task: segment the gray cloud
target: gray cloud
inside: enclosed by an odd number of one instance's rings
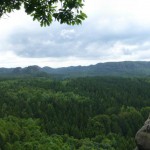
[[[33,30],[29,30],[22,28],[15,29],[9,36],[7,39],[7,46],[8,44],[7,50],[12,51],[17,55],[23,57],[31,58],[56,57],[60,58],[61,57],[75,57],[90,58],[92,59],[97,58],[112,57],[116,57],[120,55],[122,56],[138,54],[138,51],[149,51],[150,47],[149,41],[146,45],[145,42],[150,40],[150,29],[146,26],[145,28],[136,22],[130,20],[127,22],[126,18],[122,18],[111,16],[105,16],[107,17],[96,15],[95,17],[87,19],[82,26],[73,26],[59,25],[56,23],[49,28],[45,28],[35,27],[37,28],[31,27]]]
[[[149,10],[150,2],[147,0],[140,1],[138,0],[133,0],[135,1],[127,0],[122,1],[118,0],[109,1],[103,0],[97,0],[93,1],[86,1],[85,4],[86,5],[85,10],[89,18],[80,26],[75,26],[59,25],[58,23],[54,22],[50,27],[44,28],[39,27],[39,23],[33,22],[30,16],[26,16],[22,10],[11,15],[8,19],[0,20],[1,27],[0,30],[0,60],[1,64],[8,66],[11,64],[17,66],[21,65],[23,66],[33,64],[54,66],[58,66],[79,65],[85,65],[93,63],[108,61],[136,60],[150,60],[150,21],[149,17],[150,9]]]

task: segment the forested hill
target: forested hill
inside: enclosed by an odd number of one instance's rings
[[[49,78],[24,78],[4,79],[0,78],[0,149],[3,150],[133,150],[136,146],[134,140],[136,132],[140,129],[147,117],[150,111],[150,78],[132,78],[110,77],[85,77],[83,78],[77,78],[61,80],[52,80]]]
[[[94,76],[150,76],[150,62],[142,61],[126,61],[122,62],[115,62],[99,63],[95,65],[85,66],[80,66],[72,67],[74,66],[68,67],[58,68],[56,69],[48,67],[44,67],[42,68],[38,66],[31,66],[24,68],[19,67],[15,68],[9,68],[11,69],[5,68],[0,68],[0,75],[29,75],[40,76],[53,75],[57,75],[65,77],[75,77]]]

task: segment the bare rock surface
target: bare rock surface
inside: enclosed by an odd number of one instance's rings
[[[135,137],[135,140],[137,147],[135,150],[150,150],[150,115],[147,120],[145,122],[143,126],[137,133]]]

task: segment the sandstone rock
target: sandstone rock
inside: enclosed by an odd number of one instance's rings
[[[145,122],[143,126],[137,133],[135,137],[135,141],[137,146],[137,150],[150,150],[150,115],[147,120]]]

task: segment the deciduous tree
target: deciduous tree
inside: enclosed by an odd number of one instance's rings
[[[41,26],[48,26],[53,22],[51,21],[56,20],[62,24],[65,23],[69,25],[81,24],[83,20],[87,17],[85,13],[82,12],[82,7],[84,6],[83,1],[84,0],[0,0],[0,17],[1,17],[5,14],[12,12],[12,11],[21,9],[23,6],[27,14],[32,16],[33,18],[33,20],[37,20],[40,22]]]

